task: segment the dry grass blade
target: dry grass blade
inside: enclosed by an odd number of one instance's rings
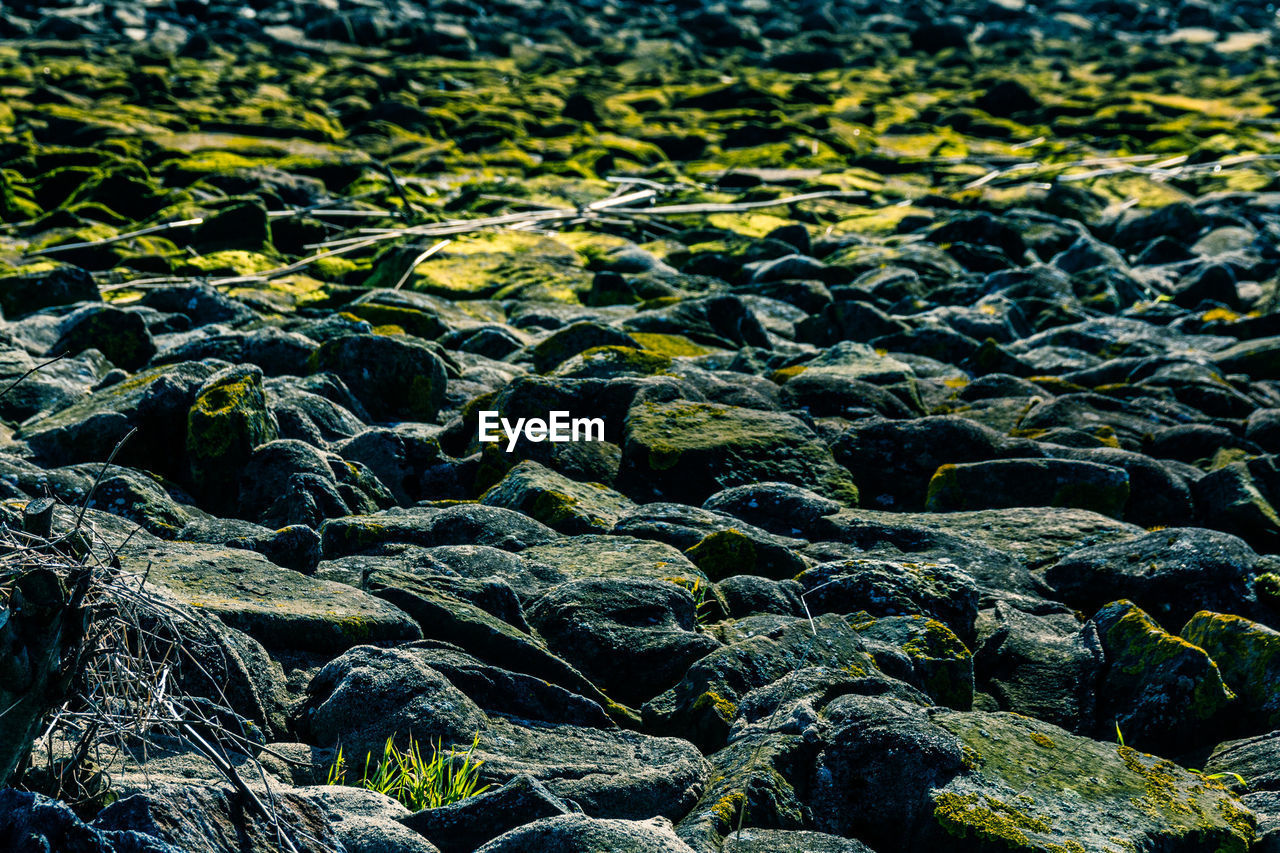
[[[443,249],[453,241],[445,239],[435,244],[420,254],[411,262],[403,275],[392,289],[398,291],[409,279],[418,265]]]
[[[131,239],[181,228],[198,226],[204,222],[203,217],[159,224],[97,240],[62,244],[48,247],[27,253],[30,256],[42,256],[80,249],[95,248],[111,245]]]

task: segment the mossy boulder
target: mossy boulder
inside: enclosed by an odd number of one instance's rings
[[[529,605],[528,620],[553,650],[574,665],[611,696],[635,707],[674,685],[692,662],[719,647],[717,640],[696,630],[697,604],[688,589],[666,580],[634,578],[602,578],[573,581],[553,587]]]
[[[552,333],[533,347],[531,352],[535,369],[541,373],[546,373],[571,357],[587,350],[605,346],[639,348],[640,346],[633,337],[618,329],[596,322],[584,321],[569,325]]]
[[[1022,714],[1080,733],[1093,731],[1096,717],[1098,678],[1105,662],[1094,626],[1083,626],[1073,611],[1044,602],[1014,599],[996,602],[979,613],[974,658],[975,674],[984,693],[994,699],[1000,709]]]
[[[510,470],[500,482],[485,492],[480,499],[483,504],[504,507],[523,513],[565,534],[602,533],[610,531],[621,515],[634,506],[633,502],[620,493],[598,483],[583,483],[572,480],[533,461],[525,461]]]
[[[865,675],[878,670],[859,636],[845,619],[830,614],[811,619],[762,615],[739,620],[735,625],[736,641],[716,650],[691,665],[678,684],[643,705],[642,712],[647,729],[675,734],[690,739],[705,751],[723,747],[738,713],[738,703],[750,690],[771,684],[798,669],[809,667],[828,667]]]
[[[673,581],[687,586],[708,584],[708,578],[677,549],[664,543],[622,535],[577,535],[535,545],[522,552],[522,556],[548,565],[562,572],[569,578],[648,578]]]
[[[972,706],[974,690],[974,669],[973,656],[963,642],[944,623],[922,616],[891,616],[855,622],[855,628],[864,639],[888,644],[905,654],[911,665],[913,683],[941,705],[966,711]]]
[[[815,827],[821,831],[864,839],[878,849],[970,853],[994,851],[1055,851],[1164,850],[1189,853],[1208,850],[1245,853],[1254,838],[1255,817],[1217,783],[1188,772],[1172,762],[1123,746],[1091,740],[1017,714],[924,709],[887,697],[844,696],[833,701],[821,712],[830,727],[808,780]]]
[[[341,377],[376,421],[405,420],[432,421],[443,402],[447,383],[444,362],[428,344],[408,337],[358,334],[327,341],[312,355],[311,364],[316,371],[330,371]]]
[[[441,507],[394,508],[380,513],[329,519],[320,528],[324,556],[329,559],[381,549],[393,545],[418,545],[424,547],[455,545],[482,545],[517,551],[558,540],[561,535],[541,523],[509,509],[472,504]]]
[[[596,703],[604,713],[618,721],[634,721],[635,713],[611,700],[569,663],[552,653],[541,639],[498,617],[476,604],[449,592],[446,581],[420,577],[396,570],[374,570],[364,581],[364,587],[375,596],[388,602],[415,619],[426,637],[453,645],[487,663],[510,666],[518,671],[540,678]]]
[[[1054,459],[1002,459],[982,462],[944,465],[940,467],[929,482],[926,509],[934,512],[1036,506],[1068,507],[1086,509],[1120,519],[1129,496],[1129,475],[1123,469],[1089,462]]]
[[[147,369],[119,382],[98,390],[62,409],[26,422],[19,433],[45,464],[65,464],[106,461],[119,442],[135,427],[139,431],[120,448],[115,461],[181,480],[187,476],[185,453],[186,420],[197,391],[217,369],[215,365],[202,362],[187,362],[182,364]]]
[[[856,504],[859,493],[848,471],[836,464],[828,447],[802,421],[785,414],[718,404],[677,401],[666,403],[640,402],[629,411],[626,421],[619,486],[630,495],[698,504],[721,489],[762,481],[777,481],[803,485],[842,503]]]
[[[956,416],[933,416],[911,420],[868,419],[859,422],[841,435],[832,446],[835,459],[849,470],[861,490],[864,505],[894,511],[917,511],[925,509],[932,478],[941,466],[1015,457],[1028,458],[1044,454],[1034,442],[1023,439],[1013,439],[987,426]]]
[[[225,624],[245,632],[270,649],[334,653],[365,643],[414,640],[423,636],[417,624],[401,610],[366,593],[343,584],[319,580],[273,565],[265,557],[250,551],[198,544],[135,539],[121,554],[122,565],[189,606],[218,616]]]
[[[38,261],[0,275],[0,309],[7,320],[14,320],[44,308],[81,302],[102,300],[97,286],[87,271],[79,267],[52,261]]]
[[[192,484],[211,505],[229,508],[238,494],[239,474],[257,447],[275,439],[278,433],[278,425],[266,402],[260,368],[241,365],[222,370],[212,376],[198,391],[187,417],[186,446]]]
[[[1268,455],[1229,463],[1197,480],[1193,489],[1197,508],[1203,524],[1238,535],[1255,548],[1264,551],[1275,551],[1280,540],[1280,469],[1275,456]]]
[[[1236,696],[1225,683],[1219,667],[1203,649],[1162,629],[1150,616],[1129,601],[1117,601],[1100,610],[1092,619],[1107,663],[1099,679],[1098,732],[1103,737],[1114,734],[1117,726],[1126,743],[1161,751],[1181,752],[1199,743],[1215,741],[1215,719],[1235,703]]]
[[[978,611],[979,591],[972,577],[949,561],[857,557],[820,563],[795,578],[804,589],[804,600],[809,612],[850,614],[865,611],[874,617],[910,615],[926,616],[941,622],[963,641],[972,641]]]
[[[103,472],[101,463],[83,463],[47,472],[45,482],[59,500],[73,506],[79,505],[89,498],[87,506],[132,520],[148,532],[163,539],[174,539],[186,525],[205,516],[199,508],[175,499],[174,494],[182,494],[178,489],[160,478],[142,471],[115,465]]]
[[[936,726],[956,737],[968,760],[977,765],[930,795],[932,825],[929,833],[939,845],[962,853],[989,849],[1075,851],[1118,849],[1157,849],[1189,853],[1209,850],[1236,853],[1249,849],[1254,831],[1255,817],[1217,783],[1187,771],[1172,762],[1127,747],[1087,740],[1043,723],[1010,714],[940,712],[932,717]]]
[[[1171,628],[1182,624],[1200,609],[1251,614],[1257,606],[1253,577],[1260,557],[1236,536],[1201,528],[1167,528],[1120,541],[1101,543],[1069,551],[1044,567],[1042,577],[1055,591],[1055,597],[1080,610],[1090,612],[1118,599],[1129,599]]]
[[[94,305],[79,309],[63,320],[58,340],[50,350],[52,355],[75,354],[91,348],[99,350],[114,366],[133,372],[146,364],[156,352],[156,346],[141,314],[107,305]]]
[[[736,575],[755,575],[778,579],[793,578],[809,565],[796,551],[807,543],[802,540],[776,535],[724,513],[680,504],[663,502],[645,504],[631,509],[620,518],[612,532],[665,542],[679,549],[712,580],[717,581]]]
[[[1280,631],[1242,617],[1228,614],[1200,611],[1180,631],[1183,638],[1203,649],[1217,665],[1226,684],[1239,699],[1237,712],[1260,730],[1273,730],[1280,727]]]

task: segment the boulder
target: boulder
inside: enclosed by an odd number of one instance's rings
[[[857,503],[857,490],[848,472],[834,462],[831,452],[803,422],[784,414],[713,404],[678,401],[669,403],[640,403],[627,414],[619,488],[630,496],[697,504],[721,489],[764,480],[804,484],[841,503]]]

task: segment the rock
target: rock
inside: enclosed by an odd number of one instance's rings
[[[136,539],[121,554],[122,565],[189,606],[216,615],[227,624],[245,632],[269,648],[337,652],[365,642],[413,640],[422,636],[417,626],[405,613],[374,597],[346,585],[313,579],[274,565],[258,554],[243,550],[176,542],[140,541]]]
[[[619,518],[612,533],[660,540],[683,550],[688,558],[713,581],[737,574],[752,574],[782,579],[792,577],[808,566],[793,550],[805,545],[804,541],[775,535],[717,512],[669,503],[650,503],[630,510]]]
[[[553,588],[530,605],[528,618],[552,650],[575,666],[608,695],[627,705],[638,705],[673,686],[693,661],[720,647],[713,638],[696,632],[696,604],[689,592],[671,581],[605,578],[570,582]]]
[[[431,547],[446,545],[489,545],[515,551],[557,540],[560,535],[538,522],[508,509],[471,505],[439,508],[429,507],[390,510],[375,514],[332,519],[319,527],[324,554],[329,559],[366,551],[390,544],[409,544]]]
[[[1084,612],[1092,611],[1109,602],[1123,598],[1131,600],[1170,627],[1181,626],[1197,609],[1210,608],[1226,612],[1252,612],[1256,606],[1252,577],[1258,557],[1243,541],[1227,534],[1196,528],[1169,528],[1124,541],[1092,546],[1069,552],[1044,568],[1044,577],[1060,599]]]
[[[1275,691],[1276,674],[1280,669],[1280,632],[1262,624],[1237,616],[1203,610],[1194,615],[1180,631],[1182,637],[1205,651],[1217,665],[1227,686],[1239,700],[1234,712],[1247,731],[1256,726],[1258,730],[1275,730],[1280,719],[1280,694]]]
[[[686,585],[705,585],[710,581],[684,554],[667,544],[621,535],[579,535],[537,545],[525,550],[522,556],[550,566],[571,578],[646,578],[666,581],[673,580]]]
[[[1104,736],[1118,727],[1126,742],[1161,751],[1182,751],[1215,738],[1210,729],[1216,725],[1215,719],[1237,699],[1223,679],[1217,664],[1200,648],[1161,629],[1148,615],[1128,601],[1118,601],[1100,610],[1092,619],[1107,663],[1099,682],[1098,734]]]
[[[1020,601],[997,601],[991,609],[980,613],[978,619],[978,643],[974,653],[973,667],[978,686],[995,700],[1000,709],[1026,715],[1081,734],[1093,731],[1099,697],[1097,681],[1104,665],[1103,651],[1093,624],[1082,626],[1075,615],[1049,605],[1034,607]]]
[[[299,440],[317,447],[355,437],[365,429],[365,425],[354,413],[326,397],[299,389],[290,382],[269,381],[265,385],[268,392],[270,411],[279,424],[279,438]],[[368,459],[356,459],[367,464]]]
[[[525,773],[542,782],[556,797],[579,804],[585,813],[605,818],[641,820],[658,815],[669,818],[687,813],[706,783],[709,766],[693,745],[682,739],[650,736],[631,731],[565,725],[533,726],[495,716],[482,736],[476,756],[486,761],[484,776],[501,782]]]
[[[7,788],[0,791],[0,843],[13,850],[71,849],[88,853],[113,853],[143,849],[157,853],[177,853],[178,849],[153,837],[132,835],[116,831],[99,831],[87,825],[66,804],[39,794]]]
[[[438,589],[429,581],[397,572],[373,572],[365,581],[366,587],[375,595],[393,604],[416,619],[427,636],[453,645],[491,664],[517,660],[522,671],[562,687],[598,704],[605,712],[618,719],[629,720],[633,714],[623,707],[605,697],[592,683],[568,663],[548,651],[542,640],[516,626],[505,622],[477,605]]]
[[[811,802],[819,831],[862,838],[882,849],[947,849],[976,852],[996,845],[1009,850],[1061,849],[1104,849],[1108,844],[1157,845],[1190,853],[1210,838],[1220,849],[1245,850],[1253,834],[1253,817],[1221,788],[1162,759],[1080,737],[1044,723],[1010,714],[940,710],[931,713],[895,700],[849,696],[832,702],[822,713],[832,727],[815,762]],[[1088,809],[1062,800],[1066,789],[1090,803]]]
[[[310,800],[330,812],[337,833],[345,849],[351,853],[439,853],[439,849],[427,839],[398,822],[399,818],[408,814],[408,810],[390,796],[373,791],[338,785],[326,785],[299,790]]]
[[[728,618],[737,618],[763,613],[797,617],[803,615],[804,610],[800,595],[804,589],[793,580],[775,581],[752,575],[735,575],[715,584],[720,597],[725,602]]]
[[[706,750],[723,746],[738,709],[737,702],[752,688],[765,686],[797,668],[808,666],[853,667],[864,672],[874,671],[875,665],[855,631],[841,618],[831,615],[818,617],[813,621],[772,616],[759,616],[740,621],[745,637],[711,653],[692,665],[676,686],[646,703],[642,710],[646,727],[658,731],[680,732]]]
[[[540,373],[546,373],[571,357],[596,347],[609,346],[640,348],[636,340],[623,331],[597,323],[579,322],[555,331],[532,349],[534,368]]]
[[[1204,764],[1204,775],[1209,776],[1239,774],[1244,780],[1242,785],[1236,784],[1239,780],[1219,779],[1230,788],[1247,790],[1253,792],[1272,792],[1280,790],[1280,766],[1277,762],[1276,750],[1280,745],[1280,733],[1274,731],[1262,735],[1218,744]]]
[[[1193,488],[1198,513],[1208,526],[1237,535],[1254,547],[1264,551],[1273,550],[1280,532],[1280,515],[1275,505],[1280,494],[1280,472],[1274,456],[1262,456],[1250,460],[1230,463],[1200,479]]]
[[[870,853],[870,849],[858,840],[804,830],[786,830],[747,828],[730,834],[725,840],[724,853]]]
[[[819,564],[796,578],[805,590],[801,596],[808,611],[813,614],[834,612],[851,614],[864,610],[876,617],[907,615],[929,616],[943,623],[962,639],[971,638],[977,613],[978,593],[972,578],[949,563],[852,558]]]
[[[410,738],[424,744],[440,741],[446,746],[468,747],[476,734],[488,727],[488,720],[481,709],[428,664],[428,656],[410,651],[356,646],[328,664],[308,683],[305,701],[291,713],[291,723],[303,737],[320,746],[342,745],[351,767],[362,767],[365,753],[380,755],[387,739],[393,737],[403,749]]]
[[[425,810],[400,818],[401,823],[435,843],[442,853],[469,853],[493,838],[541,819],[573,813],[573,807],[552,794],[538,781],[526,775],[519,775],[500,787],[447,806]]]
[[[657,818],[647,821],[607,820],[590,818],[584,815],[563,815],[535,821],[498,837],[478,849],[475,853],[513,853],[530,850],[553,850],[565,853],[587,853],[605,849],[619,853],[694,853],[673,833],[670,821]]]
[[[167,313],[181,314],[189,318],[193,326],[201,326],[218,323],[234,326],[254,319],[255,315],[251,309],[209,284],[196,283],[181,285],[168,285],[146,289],[140,301],[141,305]]]
[[[107,807],[93,821],[94,828],[118,833],[133,832],[190,853],[221,853],[232,838],[237,849],[254,853],[280,849],[276,827],[240,804],[238,793],[229,787],[165,784],[125,798]],[[330,815],[308,799],[291,790],[268,797],[281,830],[287,833],[299,853],[345,849],[330,825]]]
[[[1170,527],[1193,524],[1195,517],[1190,479],[1174,464],[1158,461],[1140,453],[1109,447],[1047,449],[1049,455],[1058,458],[1098,464],[1122,469],[1129,476],[1129,497],[1125,503],[1121,517],[1125,520],[1144,527]]]
[[[1055,506],[1085,509],[1120,518],[1129,497],[1129,476],[1123,469],[1086,462],[1044,459],[1004,459],[982,462],[942,465],[929,482],[926,508],[930,511],[941,511],[1028,506]]]
[[[360,428],[347,440],[334,445],[333,449],[345,459],[364,465],[386,486],[401,506],[410,505],[419,500],[470,496],[472,491],[462,483],[455,483],[458,494],[441,494],[440,481],[462,479],[458,463],[442,450],[438,440],[413,431],[381,428],[364,429]]]
[[[798,831],[811,822],[810,813],[798,790],[797,769],[806,765],[813,748],[797,733],[765,731],[746,734],[710,756],[713,772],[705,792],[689,814],[680,821],[676,832],[693,848],[701,850],[728,848],[739,827],[750,829],[758,825]]]
[[[60,337],[50,350],[50,355],[77,354],[87,349],[97,349],[115,366],[131,371],[137,370],[147,363],[157,351],[142,315],[136,312],[124,310],[107,305],[92,305],[75,311],[64,319],[60,325]]]
[[[253,451],[259,446],[276,439],[278,424],[268,410],[262,384],[262,372],[256,367],[239,366],[224,369],[210,377],[198,391],[187,418],[186,446],[192,482],[211,506],[227,509],[233,508],[239,490],[238,473],[248,462]]]
[[[333,371],[351,388],[372,417],[378,420],[433,420],[443,401],[447,382],[444,363],[430,347],[411,338],[376,335],[350,335],[324,342],[313,356],[313,369]]]
[[[743,346],[769,347],[769,339],[760,321],[743,300],[735,296],[722,295],[682,301],[674,305],[643,311],[622,324],[622,328],[631,333],[651,333],[683,335],[693,341],[715,347],[737,348]]]
[[[826,446],[801,422],[786,415],[708,403],[677,402],[661,404],[640,403],[629,412],[626,423],[619,488],[630,495],[698,503],[720,489],[765,480],[809,485],[830,498],[847,503],[857,502],[857,489],[847,471],[836,464]]]
[[[919,688],[939,704],[959,710],[967,710],[972,706],[974,689],[974,660],[969,650],[951,630],[938,621],[921,616],[891,616],[854,623],[856,630],[866,640],[892,645],[906,655],[912,668],[911,677],[903,679]],[[878,658],[881,669],[887,669]]]
[[[850,429],[833,444],[833,453],[837,461],[849,469],[862,492],[864,506],[901,511],[924,510],[932,478],[941,466],[1015,457],[1041,456],[1042,451],[1031,442],[1007,438],[987,427],[956,417],[929,417],[908,421],[864,421]]]
[[[525,514],[562,533],[571,534],[606,532],[612,528],[620,516],[634,505],[626,496],[598,483],[579,483],[546,468],[536,462],[526,460],[507,473],[503,480],[481,495],[481,503],[508,508]]]
[[[774,482],[762,482],[733,487],[720,491],[707,498],[702,505],[704,509],[726,513],[779,535],[793,536],[802,534],[812,523],[825,516],[839,512],[843,508],[840,503],[793,484]]]
[[[87,271],[73,265],[54,262],[41,261],[0,276],[0,309],[7,320],[12,321],[44,308],[83,302],[100,302],[101,298],[97,286]]]
[[[273,377],[302,375],[308,372],[311,357],[317,350],[316,342],[305,336],[272,327],[247,330],[224,331],[220,326],[211,326],[185,334],[169,336],[161,342],[162,349],[151,361],[156,365],[203,359],[216,359],[239,364],[246,363],[260,367],[265,374]]]
[[[319,528],[326,518],[342,517],[351,514],[372,513],[392,505],[395,500],[382,484],[360,463],[348,461],[295,440],[275,440],[257,447],[239,473],[239,513],[273,527],[300,525]]]
[[[197,391],[217,370],[214,366],[200,362],[144,370],[125,380],[97,391],[58,411],[37,417],[25,423],[19,434],[47,464],[62,465],[78,462],[104,462],[131,428],[139,430],[116,454],[115,461],[179,479],[186,476],[185,443],[187,415]]]

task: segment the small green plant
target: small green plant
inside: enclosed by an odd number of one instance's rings
[[[393,735],[387,739],[382,756],[375,764],[372,752],[367,754],[360,778],[353,782],[346,782],[347,767],[343,749],[339,749],[325,781],[329,785],[349,785],[379,792],[392,797],[413,811],[445,806],[484,792],[490,787],[479,785],[479,771],[484,762],[473,757],[479,738],[478,732],[466,752],[459,753],[452,746],[446,753],[438,739],[431,747],[431,759],[424,758],[420,743],[410,736],[407,750],[400,750],[395,744]]]
[[[1117,740],[1118,745],[1123,748],[1125,744],[1124,738],[1118,723],[1116,720],[1115,725],[1115,729]]]
[[[669,581],[688,590],[693,597],[695,606],[695,622],[698,630],[702,630],[711,622],[715,601],[709,597],[707,587],[697,578],[668,578]]]

